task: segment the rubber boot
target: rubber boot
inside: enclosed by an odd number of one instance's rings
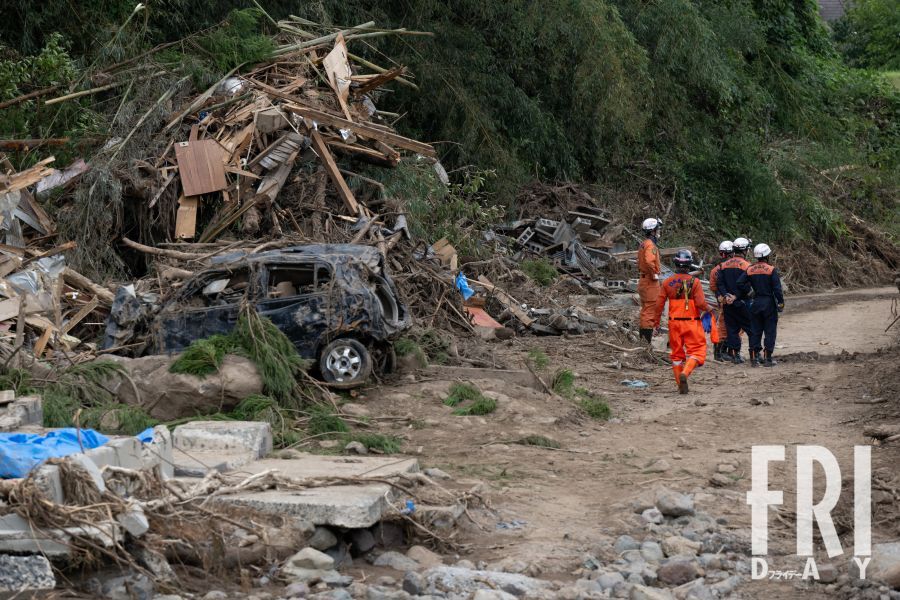
[[[753,352],[755,351],[750,351],[750,361],[751,367],[756,367],[760,366],[760,362],[759,351]]]
[[[733,364],[744,364],[745,362],[741,356],[739,350],[731,349],[730,353]]]
[[[672,367],[675,379],[676,385],[680,392],[681,385],[680,383],[683,370],[683,365],[673,365]]]
[[[642,339],[648,344],[652,343],[652,338],[653,330],[648,328],[648,329],[641,328],[639,331],[639,335],[641,339]]]
[[[689,377],[698,365],[700,362],[693,358],[688,358],[683,369],[683,374],[685,377]]]
[[[772,358],[772,351],[766,350],[765,353],[765,361],[762,366],[769,367],[773,367],[777,365],[777,361]]]
[[[720,362],[723,360],[722,355],[722,348],[723,344],[720,342],[714,344],[714,360]]]

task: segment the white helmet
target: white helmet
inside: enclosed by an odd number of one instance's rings
[[[751,240],[747,238],[741,237],[737,237],[733,242],[733,246],[734,250],[742,252],[747,250],[751,244]]]
[[[655,218],[648,218],[643,221],[642,226],[643,231],[653,231],[662,226],[663,224],[662,220]]]
[[[726,240],[721,242],[718,248],[719,252],[730,253],[734,251],[734,243],[728,240]]]
[[[770,255],[772,251],[769,246],[763,243],[760,243],[753,248],[753,254],[755,258],[764,258]]]

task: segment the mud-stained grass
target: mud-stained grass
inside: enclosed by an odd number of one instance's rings
[[[561,448],[560,443],[548,437],[542,435],[538,435],[529,435],[514,441],[514,443],[521,445],[532,446],[544,448],[557,449]]]

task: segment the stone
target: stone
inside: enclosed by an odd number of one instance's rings
[[[142,507],[137,504],[131,504],[126,512],[122,513],[117,516],[117,520],[122,527],[126,531],[133,537],[142,537],[149,529],[149,523]]]
[[[428,592],[439,590],[451,597],[455,594],[461,595],[472,594],[478,590],[487,587],[494,589],[499,589],[518,597],[548,597],[544,593],[550,591],[552,583],[522,575],[480,570],[461,569],[457,567],[439,566],[427,570],[424,575],[428,584]]]
[[[728,598],[743,581],[741,575],[734,575],[729,578],[711,585],[710,588],[714,594],[716,596],[720,598]]]
[[[368,416],[372,413],[366,406],[356,403],[345,403],[340,406],[340,413],[350,416],[363,417]]]
[[[375,536],[367,529],[354,529],[349,532],[349,539],[351,555],[355,556],[359,556],[368,552],[374,548],[376,544]]]
[[[349,454],[366,455],[368,454],[368,449],[361,443],[357,441],[352,441],[344,446],[344,452]]]
[[[839,572],[836,566],[832,563],[822,563],[817,565],[818,572],[819,576],[818,581],[823,584],[827,584],[835,582],[838,578]]]
[[[425,593],[427,586],[427,582],[424,576],[414,571],[410,571],[405,574],[402,584],[402,589],[413,596],[421,595]]]
[[[54,588],[56,583],[52,568],[48,559],[43,555],[23,556],[15,556],[0,554],[0,592],[14,592],[18,593],[36,590],[49,590]]]
[[[331,588],[346,588],[354,582],[353,577],[348,575],[343,575],[334,570],[323,571],[321,578],[321,582]]]
[[[343,542],[339,542],[324,552],[334,560],[335,568],[339,569],[351,565],[353,560],[349,549],[349,545]]]
[[[457,562],[454,566],[460,569],[476,570],[476,566],[473,562],[466,559],[462,559]]]
[[[635,513],[640,514],[646,510],[651,508],[655,508],[655,495],[651,492],[645,492],[641,494],[630,503],[632,509]]]
[[[617,586],[624,583],[625,579],[621,573],[615,572],[607,572],[599,575],[594,580],[603,590],[612,590]]]
[[[717,466],[717,473],[727,474],[734,473],[736,469],[734,465],[726,463],[722,463]]]
[[[663,473],[669,471],[671,467],[670,463],[664,459],[657,459],[652,462],[647,466],[643,470],[644,473]]]
[[[368,590],[368,585],[360,582],[354,582],[346,588],[346,591],[355,599],[365,598],[367,594]]]
[[[678,556],[696,556],[700,551],[702,547],[702,543],[685,538],[681,536],[671,536],[664,539],[661,545],[663,551],[667,557]]]
[[[422,546],[417,545],[411,547],[406,554],[407,557],[415,561],[423,568],[429,568],[443,564],[443,560],[441,556]]]
[[[282,575],[293,582],[300,582],[312,585],[322,582],[324,577],[329,573],[334,573],[340,575],[335,571],[327,571],[319,569],[310,569],[288,565],[284,565],[281,570]]]
[[[649,587],[639,584],[635,584],[631,589],[631,591],[628,597],[631,600],[673,600],[673,596],[668,590]]]
[[[671,517],[678,517],[687,515],[692,516],[695,512],[693,499],[688,495],[666,490],[664,490],[657,494],[656,502],[656,506],[663,515]]]
[[[331,557],[313,548],[307,547],[288,558],[285,564],[292,567],[317,570],[331,570],[334,566],[334,559]]]
[[[217,590],[213,590],[206,593],[202,598],[202,600],[227,600],[228,594],[222,591]]]
[[[308,595],[310,591],[308,585],[303,582],[293,582],[284,588],[281,594],[284,598],[300,597],[304,597]]]
[[[872,545],[871,560],[866,571],[866,580],[881,580],[884,574],[892,572],[896,567],[900,566],[900,542],[889,542],[887,543],[878,543]],[[851,576],[855,578],[859,577],[858,568],[855,561],[851,561],[850,566]]]
[[[95,543],[108,548],[123,540],[117,523],[109,522],[71,527],[60,530],[46,530],[38,531],[16,514],[8,514],[0,518],[3,524],[0,528],[0,553],[29,554],[43,554],[49,558],[68,557],[71,549],[70,537],[75,536],[89,538]]]
[[[716,473],[711,476],[709,480],[710,484],[716,487],[728,487],[735,482],[727,476],[721,473]]]
[[[659,567],[657,571],[657,575],[660,582],[668,585],[677,586],[682,585],[701,576],[701,569],[696,560],[691,560],[676,558],[670,559]]]
[[[405,545],[405,536],[403,527],[393,522],[381,521],[372,528],[372,532],[377,542],[381,547],[390,548]]]
[[[641,520],[646,523],[651,524],[659,524],[663,523],[664,519],[663,515],[656,507],[645,509],[641,514]]]
[[[162,553],[144,547],[133,550],[133,556],[136,558],[140,565],[147,569],[154,577],[155,581],[162,582],[175,581],[176,575],[170,564]]]
[[[147,576],[141,573],[133,573],[123,576],[115,577],[102,582],[99,591],[101,596],[110,600],[152,600],[154,593],[154,584]]]
[[[415,560],[409,558],[398,552],[392,551],[386,551],[376,558],[373,564],[376,566],[386,567],[402,572],[418,570],[419,566]]]
[[[366,592],[366,600],[407,600],[412,597],[406,592],[402,590],[394,590],[387,587],[375,586],[369,586]]]
[[[182,596],[173,594],[155,594],[152,600],[186,600]]]
[[[346,590],[340,589],[324,591],[309,596],[309,600],[353,600],[352,596]]]
[[[334,546],[338,543],[338,539],[331,530],[326,527],[316,527],[312,536],[307,541],[308,546],[320,551],[324,551]]]
[[[629,535],[623,535],[618,537],[614,545],[614,549],[617,554],[621,554],[628,550],[639,550],[640,546],[639,542]]]
[[[525,572],[528,568],[528,564],[523,561],[510,557],[508,557],[495,563],[488,565],[487,570],[510,573],[516,573],[516,574]]]
[[[488,590],[482,589],[476,591],[471,600],[517,600],[517,597],[501,590]]]
[[[663,549],[661,547],[659,543],[652,541],[645,541],[641,544],[640,551],[641,556],[646,560],[650,562],[660,562],[664,557]]]
[[[396,586],[397,582],[395,578],[388,576],[379,576],[375,581],[373,585],[384,587],[392,587]]]
[[[423,473],[430,478],[435,479],[448,480],[452,478],[449,474],[442,470],[441,469],[432,467],[433,468],[426,468]]]
[[[697,580],[697,583],[689,588],[685,596],[685,600],[716,600],[716,598],[709,586],[705,585],[700,582],[703,580]]]

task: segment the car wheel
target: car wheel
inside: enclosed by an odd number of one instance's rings
[[[324,348],[320,355],[319,365],[322,376],[326,382],[345,386],[360,385],[370,376],[372,369],[372,360],[369,352],[365,346],[356,340],[348,338],[343,338],[332,341]]]

